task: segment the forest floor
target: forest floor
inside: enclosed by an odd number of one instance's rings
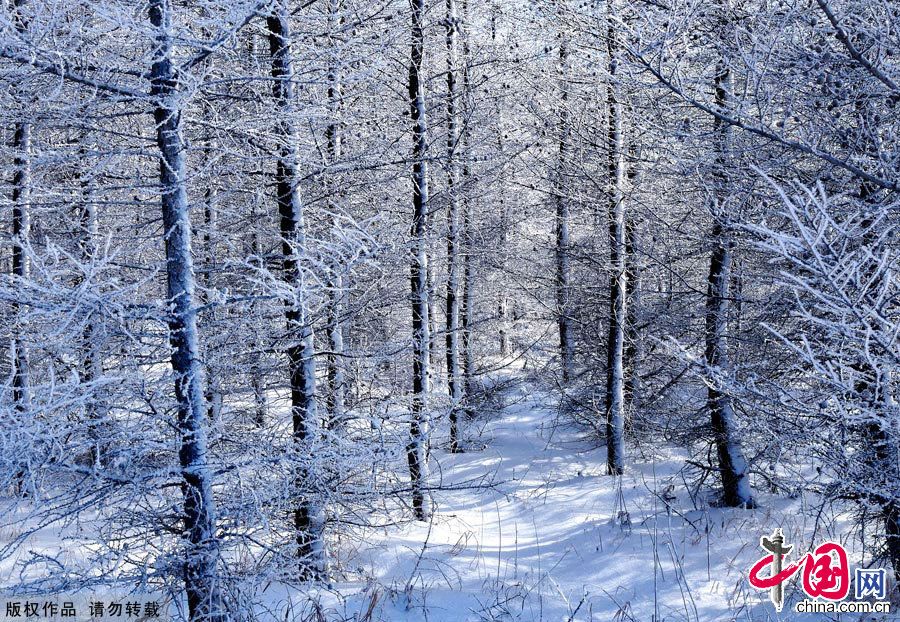
[[[795,612],[792,605],[803,597],[794,580],[787,589],[783,612],[777,615],[767,593],[755,591],[747,582],[747,569],[765,553],[759,546],[759,538],[782,526],[786,541],[805,551],[811,538],[846,540],[840,515],[824,519],[810,500],[760,496],[761,506],[755,510],[718,509],[688,492],[680,473],[685,456],[678,451],[657,450],[654,455],[631,455],[627,473],[619,480],[604,474],[605,451],[583,431],[558,421],[556,404],[549,394],[521,384],[507,391],[505,408],[483,427],[473,449],[459,455],[435,451],[436,477],[447,489],[434,492],[435,511],[431,523],[414,523],[371,534],[356,561],[369,572],[370,581],[334,584],[336,598],[326,608],[341,619],[446,622],[467,620],[592,621],[849,620],[896,619],[856,614],[842,618]],[[488,487],[472,490],[472,481],[491,482]]]

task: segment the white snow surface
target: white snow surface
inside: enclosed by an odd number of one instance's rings
[[[686,456],[676,448],[641,457],[633,448],[621,483],[605,473],[605,451],[582,430],[560,423],[553,398],[524,384],[507,395],[510,405],[486,426],[480,440],[486,445],[460,454],[433,452],[434,475],[448,490],[434,491],[436,510],[430,523],[414,523],[367,535],[355,563],[371,577],[368,581],[338,583],[318,595],[328,619],[450,622],[490,620],[553,621],[586,621],[865,620],[895,619],[892,614],[849,615],[796,613],[792,605],[803,597],[795,578],[787,587],[783,612],[777,614],[767,592],[758,592],[747,582],[747,570],[764,552],[759,546],[759,538],[780,526],[797,551],[808,551],[826,539],[837,539],[853,549],[842,515],[816,520],[818,508],[808,497],[791,500],[761,494],[759,510],[718,509],[699,499],[692,501],[679,472]],[[277,610],[308,595],[293,593],[279,604],[270,600]],[[475,491],[469,487],[482,477],[492,485]]]

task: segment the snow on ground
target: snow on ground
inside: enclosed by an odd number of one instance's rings
[[[507,395],[510,405],[485,428],[482,438],[486,448],[455,455],[436,451],[434,476],[448,488],[484,477],[494,483],[490,488],[435,491],[436,512],[431,523],[410,524],[371,536],[356,563],[370,571],[373,581],[335,585],[334,613],[350,619],[447,621],[510,620],[535,621],[612,620],[616,621],[827,620],[825,614],[797,614],[791,607],[801,597],[794,582],[788,589],[783,613],[777,615],[766,593],[757,592],[747,584],[746,569],[763,554],[758,538],[781,526],[788,540],[804,550],[815,528],[814,512],[801,511],[808,501],[764,497],[758,510],[723,510],[692,502],[678,473],[685,459],[675,450],[652,457],[633,456],[619,489],[615,478],[604,475],[605,451],[576,430],[558,424],[552,398],[521,385]],[[857,614],[838,619],[867,620],[889,619]],[[841,537],[822,528],[820,522],[816,538]]]

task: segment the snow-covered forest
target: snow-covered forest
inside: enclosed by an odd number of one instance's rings
[[[826,540],[846,549],[850,570],[886,568],[892,609],[900,604],[900,308],[900,4],[886,0],[4,0],[0,16],[0,490],[0,592],[12,595],[161,593],[175,619],[196,622],[562,621],[887,620],[892,614],[802,614],[800,579],[766,591],[747,582],[751,566],[767,553],[759,539],[781,529],[794,561]]]

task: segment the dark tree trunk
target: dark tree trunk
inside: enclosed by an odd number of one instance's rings
[[[282,268],[283,280],[293,288],[293,299],[285,301],[285,315],[290,342],[287,352],[291,397],[293,436],[300,463],[295,476],[296,504],[294,511],[294,524],[300,577],[304,580],[318,578],[323,571],[322,511],[311,498],[304,463],[311,459],[310,446],[318,437],[319,429],[317,406],[314,336],[308,315],[305,278],[299,262],[305,251],[305,227],[303,211],[297,186],[297,156],[296,135],[292,120],[293,106],[293,90],[292,43],[287,8],[278,4],[267,18],[273,80],[273,95],[277,111],[276,132],[280,139],[275,175],[276,201],[278,209],[283,253]]]
[[[28,274],[28,261],[26,251],[30,230],[31,170],[31,124],[24,122],[16,122],[11,146],[14,154],[12,190],[12,276],[18,280],[24,280]],[[16,415],[23,420],[28,417],[31,410],[30,369],[28,350],[17,328],[13,335],[11,344],[12,394]],[[17,32],[22,33],[28,28],[21,11],[27,0],[15,0],[13,20]],[[17,474],[16,485],[21,493],[34,493],[33,486],[30,482],[28,474],[24,468]],[[21,320],[18,300],[13,300],[11,305],[12,315],[17,322]]]
[[[723,488],[723,502],[732,507],[754,506],[747,464],[739,441],[732,399],[720,382],[731,373],[726,336],[729,313],[729,291],[733,259],[733,238],[726,216],[729,191],[728,175],[726,170],[730,138],[730,126],[717,120],[714,126],[716,138],[716,168],[714,172],[713,213],[714,224],[710,237],[713,247],[710,259],[706,305],[706,363],[709,371],[720,379],[713,378],[708,382],[707,405],[710,414]],[[731,103],[732,75],[726,64],[721,64],[715,80],[715,93],[717,108],[726,111]]]
[[[346,379],[344,352],[344,320],[345,278],[340,261],[336,258],[331,262],[328,301],[328,333],[329,351],[327,362],[328,393],[326,403],[328,426],[333,429],[341,426],[345,415]],[[334,166],[342,156],[342,88],[339,52],[336,48],[338,32],[342,20],[340,16],[341,0],[329,0],[328,9],[329,44],[331,48],[328,70],[328,90],[327,95],[330,119],[326,132],[326,149],[329,166]],[[329,211],[334,219],[340,206],[337,199],[343,194],[334,179],[335,175],[330,172],[325,175],[326,193]]]
[[[462,300],[460,304],[460,325],[461,333],[460,354],[462,370],[462,380],[463,410],[468,417],[475,416],[471,399],[475,372],[473,344],[473,329],[472,318],[475,311],[474,301],[476,272],[473,253],[472,232],[473,223],[472,214],[472,201],[469,191],[472,175],[470,160],[470,133],[468,127],[472,111],[472,90],[469,69],[471,55],[467,27],[469,19],[469,0],[462,0],[462,18],[459,23],[459,33],[462,39],[462,48],[461,69],[462,77],[460,138],[462,166],[461,199],[462,207],[462,221],[460,247],[462,266]]]
[[[104,332],[102,326],[93,316],[88,318],[82,331],[80,346],[81,368],[81,381],[86,387],[88,396],[85,408],[85,412],[93,446],[90,458],[93,465],[100,466],[107,449],[104,444],[102,427],[106,416],[106,404],[101,388],[94,385],[103,375],[103,350]],[[86,149],[82,138],[77,141],[78,166],[77,173],[80,195],[75,208],[75,221],[78,227],[77,240],[79,259],[85,267],[94,261],[97,250],[98,226],[96,208],[92,195],[92,186],[83,164],[86,157]],[[79,282],[83,280],[79,275]]]
[[[460,137],[458,111],[457,65],[458,61],[457,43],[458,35],[458,19],[455,0],[446,0],[446,15],[445,19],[447,58],[447,160],[448,182],[447,231],[447,273],[446,296],[446,369],[450,402],[450,452],[459,452],[459,435],[458,418],[463,400],[463,391],[460,364],[459,334],[460,328],[460,187],[458,153]]]
[[[409,68],[408,92],[413,133],[413,217],[411,231],[413,244],[410,271],[412,314],[413,360],[413,390],[409,440],[407,446],[407,456],[411,482],[413,509],[417,520],[426,520],[429,512],[424,489],[424,481],[427,476],[426,449],[428,434],[426,418],[430,373],[430,342],[429,310],[430,294],[428,278],[427,235],[428,175],[427,166],[427,124],[425,112],[425,97],[422,70],[424,47],[423,21],[426,9],[424,0],[412,0],[411,35],[411,58]]]
[[[610,292],[608,338],[607,345],[606,414],[607,469],[609,474],[618,475],[624,473],[624,439],[625,407],[624,392],[625,379],[624,356],[626,320],[626,244],[624,190],[625,178],[624,129],[623,106],[619,100],[617,70],[618,56],[617,35],[611,13],[608,17],[608,48],[610,81],[607,89],[608,107],[608,141],[609,157],[608,170],[609,196]]]
[[[566,168],[569,158],[570,146],[568,75],[568,41],[563,34],[559,52],[559,75],[560,103],[558,115],[558,130],[559,134],[558,159],[554,173],[555,229],[556,289],[557,323],[563,384],[571,380],[573,373],[574,349],[571,313],[570,223],[569,199],[567,195],[566,178]]]
[[[641,380],[640,373],[643,356],[642,301],[643,279],[640,224],[632,215],[626,219],[626,233],[625,252],[627,293],[626,310],[626,347],[624,355],[626,374],[624,389],[626,422],[626,429],[630,426],[641,404]],[[629,187],[633,190],[638,179],[637,162],[632,160],[628,169]]]

